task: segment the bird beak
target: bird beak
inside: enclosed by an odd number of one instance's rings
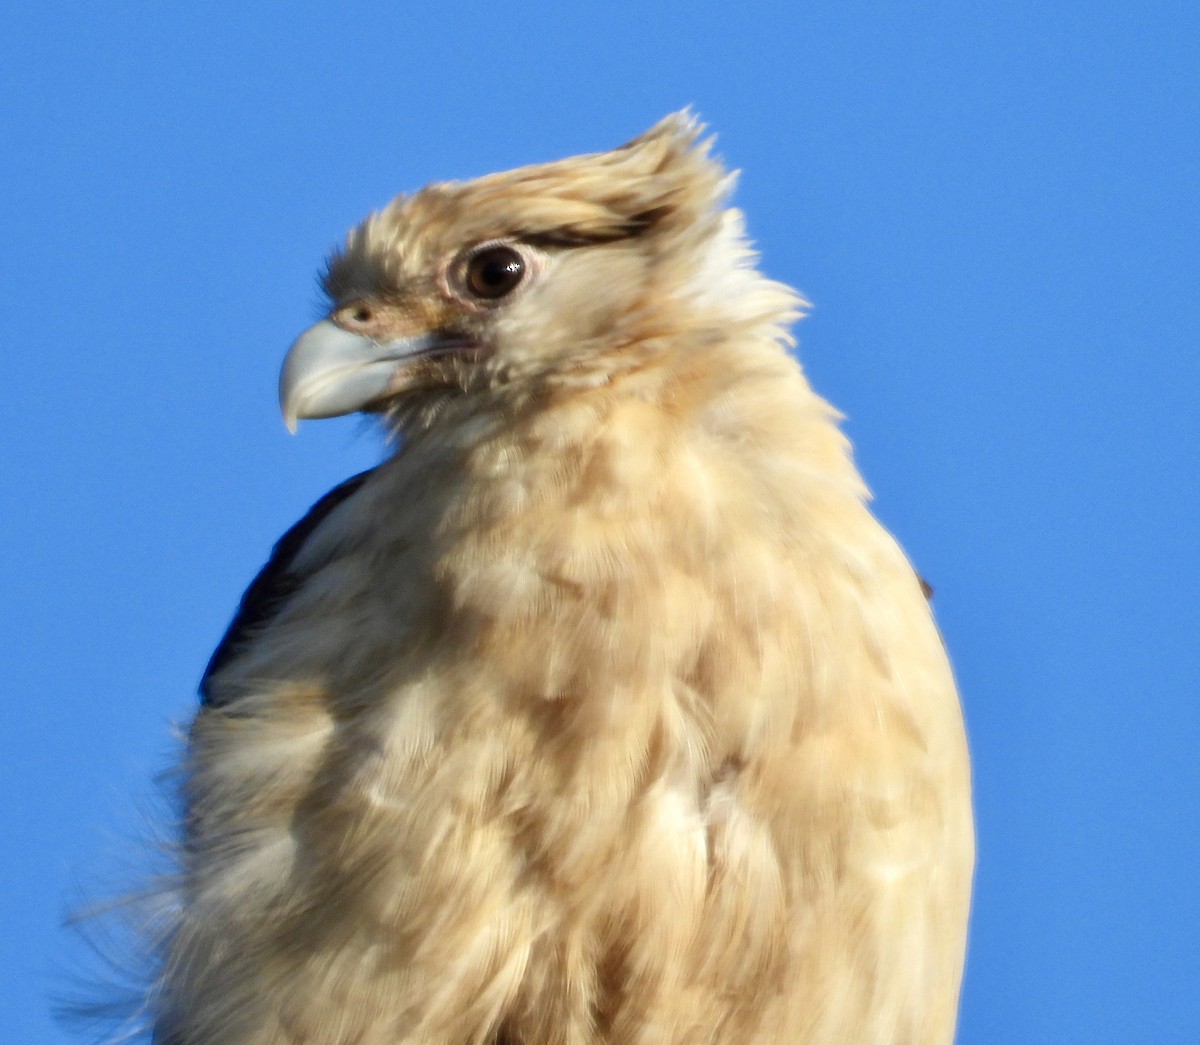
[[[403,362],[433,349],[438,344],[435,336],[429,333],[382,342],[348,331],[327,318],[309,328],[293,343],[283,362],[279,383],[280,406],[287,429],[294,434],[298,419],[340,416],[363,409],[387,395],[394,375]]]

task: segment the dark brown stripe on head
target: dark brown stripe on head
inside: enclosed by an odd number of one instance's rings
[[[670,210],[666,207],[660,207],[636,215],[621,224],[601,229],[583,229],[564,227],[520,234],[516,238],[534,247],[547,248],[571,248],[615,242],[635,238],[647,232]]]

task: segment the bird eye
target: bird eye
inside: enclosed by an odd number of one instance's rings
[[[526,272],[526,263],[520,253],[511,246],[495,245],[480,250],[469,259],[465,272],[465,284],[468,291],[475,297],[486,300],[497,300],[512,292],[522,281]]]

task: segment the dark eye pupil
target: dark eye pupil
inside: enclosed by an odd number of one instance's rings
[[[525,270],[525,264],[521,256],[515,249],[505,246],[498,246],[483,250],[471,259],[468,266],[466,282],[470,291],[478,297],[486,299],[497,299],[511,292],[522,280]]]

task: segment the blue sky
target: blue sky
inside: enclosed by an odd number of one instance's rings
[[[800,287],[815,303],[798,348],[814,385],[841,408],[882,517],[937,589],[935,603],[962,687],[975,761],[980,858],[960,1043],[1192,1043],[1200,1040],[1200,713],[1200,532],[1200,263],[1200,7],[1193,3],[951,3],[605,4],[242,3],[79,5],[50,0],[9,10],[0,48],[0,204],[5,372],[0,657],[0,1003],[7,1039],[31,1045],[69,1040],[49,1016],[49,998],[86,956],[60,922],[79,888],[94,895],[116,868],[140,865],[135,838],[204,664],[241,592],[276,537],[331,485],[378,458],[380,441],[354,419],[307,424],[290,439],[275,410],[275,373],[286,345],[315,315],[314,271],[347,227],[403,188],[618,145],[669,111],[691,103],[719,135],[718,151],[744,172],[737,195],[769,274]]]

